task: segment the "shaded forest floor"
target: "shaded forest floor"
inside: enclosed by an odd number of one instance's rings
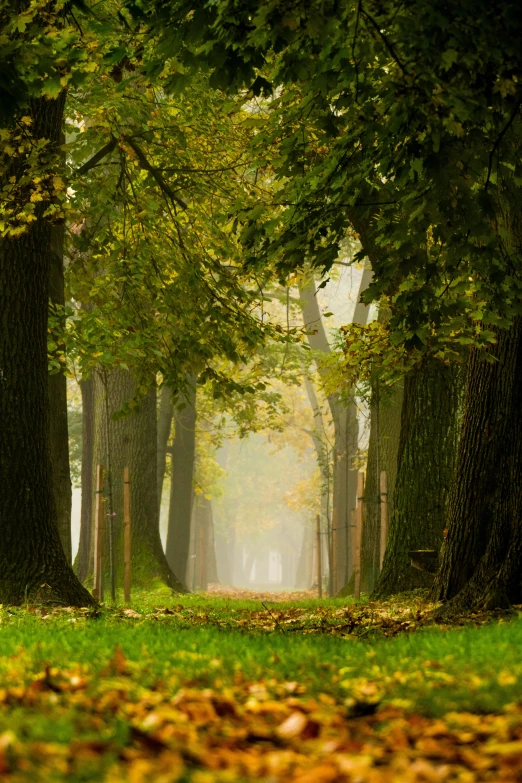
[[[30,606],[18,609],[0,608],[0,776],[7,781],[96,781],[142,783],[202,783],[246,781],[325,783],[522,781],[522,620],[517,616],[474,616],[456,620],[466,627],[452,628],[438,621],[436,611],[419,594],[380,603],[351,603],[345,599],[318,601],[307,596],[291,601],[292,595],[246,595],[240,592],[173,597],[162,591],[136,595],[131,607],[116,606],[94,611]]]

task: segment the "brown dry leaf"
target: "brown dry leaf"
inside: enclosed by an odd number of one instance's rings
[[[295,711],[277,728],[277,732],[278,736],[285,739],[289,739],[301,735],[306,727],[308,720],[305,714],[301,712]]]
[[[120,675],[128,674],[128,667],[127,660],[121,649],[122,648],[118,645],[115,650],[113,657],[105,668],[101,670],[100,675],[105,676],[113,674]]]
[[[122,611],[123,615],[127,617],[134,618],[141,618],[142,616],[141,614],[130,608],[127,608]]]

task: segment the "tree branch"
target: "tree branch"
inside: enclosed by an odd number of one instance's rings
[[[105,145],[85,163],[74,172],[75,176],[81,176],[93,168],[104,158],[114,150],[117,144],[117,139],[113,136],[110,141]]]
[[[134,151],[143,169],[149,171],[164,194],[168,196],[171,200],[176,203],[184,209],[187,209],[187,205],[181,198],[176,195],[170,186],[165,180],[159,170],[152,165],[148,160],[143,151],[135,141],[129,137],[125,137],[125,140]]]

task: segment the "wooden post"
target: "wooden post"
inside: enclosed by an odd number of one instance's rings
[[[130,603],[131,595],[131,526],[130,503],[130,476],[129,467],[124,468],[124,506],[123,510],[124,520],[124,597],[125,603]]]
[[[103,465],[97,465],[96,482],[95,526],[94,549],[94,574],[93,595],[96,600],[103,601],[103,580],[102,576],[103,568],[104,541],[105,525],[103,493],[104,484],[103,469]]]
[[[318,513],[316,516],[316,527],[317,549],[317,565],[318,587],[318,597],[322,599],[322,558],[321,535],[321,531],[320,516]]]
[[[380,474],[380,539],[380,569],[382,572],[383,563],[387,540],[388,526],[388,510],[387,487],[387,473],[383,470]]]
[[[355,551],[355,582],[354,593],[356,600],[360,599],[361,564],[361,549],[362,537],[363,515],[364,489],[364,472],[358,471],[357,493],[356,526]]]
[[[338,553],[337,549],[338,545],[338,519],[337,508],[334,507],[332,517],[332,554],[331,558],[332,578],[332,592],[334,597],[337,593],[338,589]]]

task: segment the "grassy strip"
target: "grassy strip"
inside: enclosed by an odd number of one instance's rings
[[[144,596],[132,612],[106,611],[95,617],[89,613],[61,611],[45,616],[25,611],[1,612],[0,638],[0,771],[13,780],[101,780],[120,764],[129,747],[141,742],[155,758],[164,746],[149,747],[147,716],[158,702],[164,706],[178,697],[196,703],[207,704],[219,694],[243,711],[266,710],[275,726],[298,704],[315,699],[344,720],[387,708],[437,718],[453,712],[499,713],[522,694],[522,620],[454,630],[426,630],[372,643],[328,635],[289,633],[248,633],[204,625],[205,612],[226,623],[238,614],[263,609],[254,602],[233,604],[190,596],[172,604],[172,614],[152,611],[152,602]],[[86,761],[74,770],[65,758],[74,744],[74,754],[84,753]],[[192,742],[192,766],[199,766],[196,736],[183,739],[184,754]],[[193,780],[183,772],[166,780]],[[313,612],[323,607],[313,602],[308,608]],[[195,725],[205,719],[196,711]],[[198,620],[191,628],[191,611]],[[218,731],[228,731],[226,720]],[[21,758],[29,758],[25,771]],[[334,612],[338,602],[329,603]]]

